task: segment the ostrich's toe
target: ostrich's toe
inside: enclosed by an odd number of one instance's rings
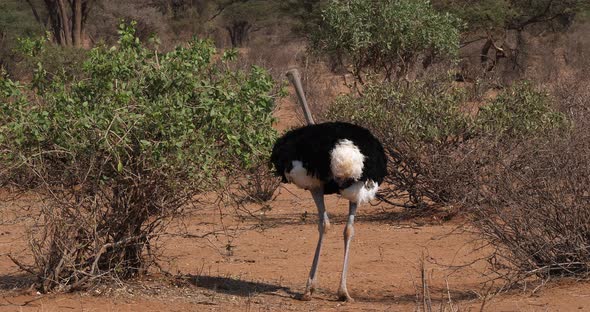
[[[338,299],[339,301],[350,302],[354,302],[354,299],[347,293],[349,292],[345,290],[343,291],[339,291],[338,294]]]
[[[312,297],[312,293],[308,291],[309,292],[307,292],[303,294],[299,297],[299,300],[304,301],[311,301]]]

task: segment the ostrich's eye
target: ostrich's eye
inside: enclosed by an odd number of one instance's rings
[[[365,188],[369,189],[374,188],[376,184],[375,182],[371,180],[367,180],[365,183]]]

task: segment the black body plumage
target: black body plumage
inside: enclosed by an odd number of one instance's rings
[[[331,172],[331,158],[330,153],[339,141],[346,139],[351,141],[365,157],[363,163],[363,171],[359,181],[371,180],[381,184],[387,173],[387,160],[382,146],[378,139],[374,137],[370,131],[360,126],[342,122],[329,122],[305,126],[289,131],[275,142],[270,159],[277,173],[286,184],[287,178],[284,172],[292,170],[292,161],[301,161],[308,173],[324,182],[324,194],[336,193],[344,187],[335,183]]]

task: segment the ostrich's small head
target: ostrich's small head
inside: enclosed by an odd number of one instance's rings
[[[298,70],[294,68],[293,69],[289,69],[285,74],[286,76],[292,84],[295,80],[300,80],[300,76]]]
[[[363,170],[365,156],[361,153],[359,149],[351,140],[344,139],[337,142],[337,143],[330,153],[331,155],[331,169],[334,180],[338,183],[341,181],[351,180],[349,179],[357,180],[361,178]]]

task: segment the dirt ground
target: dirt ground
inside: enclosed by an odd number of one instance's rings
[[[569,282],[550,283],[532,295],[530,291],[517,291],[499,295],[485,301],[486,291],[480,283],[484,281],[485,266],[482,261],[466,267],[461,266],[486,255],[486,250],[473,251],[479,246],[469,228],[458,219],[448,222],[440,222],[434,218],[408,218],[408,214],[388,208],[367,205],[360,209],[356,224],[356,234],[352,246],[348,287],[355,303],[336,302],[336,292],[340,276],[343,250],[342,231],[347,211],[347,203],[336,196],[329,197],[327,201],[332,227],[326,238],[319,271],[320,289],[313,301],[303,302],[295,299],[303,290],[317,239],[315,208],[309,194],[286,185],[261,219],[232,220],[225,218],[223,227],[219,221],[219,211],[211,206],[202,208],[172,227],[159,244],[165,248],[162,268],[175,276],[171,277],[157,272],[126,284],[108,286],[82,293],[41,295],[27,288],[31,278],[22,274],[6,255],[11,253],[24,261],[29,261],[23,220],[16,218],[29,202],[34,202],[35,198],[24,198],[15,204],[2,203],[2,220],[16,220],[0,227],[0,311],[303,311],[420,311],[422,307],[422,282],[420,261],[424,259],[433,311],[480,311],[483,303],[485,311],[590,311],[590,284]],[[216,233],[203,238],[195,238],[206,233]]]

